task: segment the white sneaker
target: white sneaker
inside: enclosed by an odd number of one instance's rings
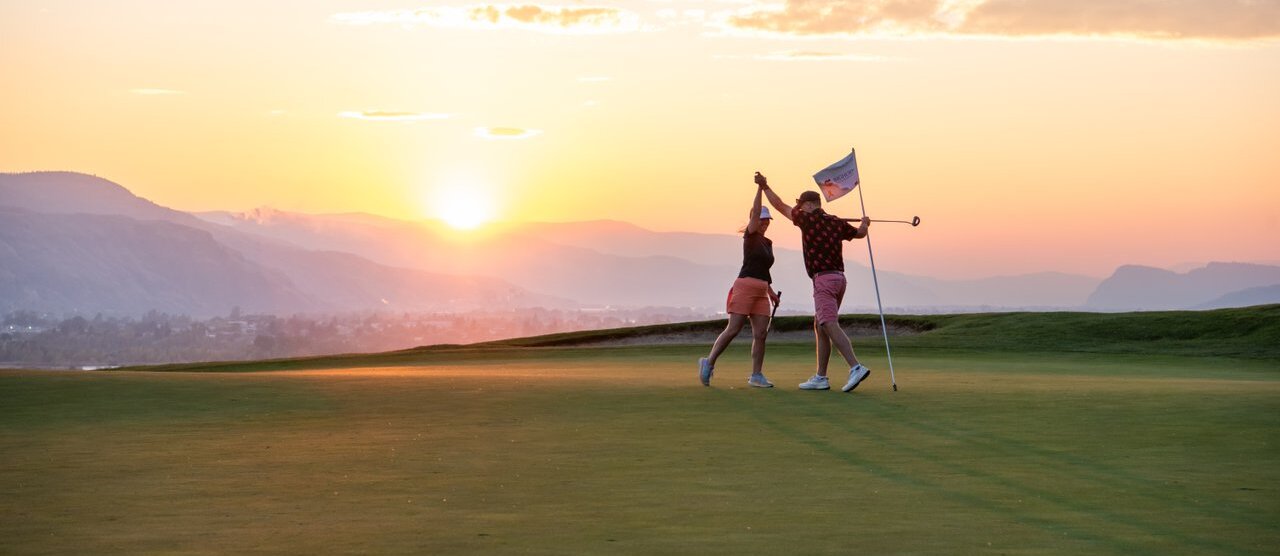
[[[842,387],[842,392],[849,392],[856,388],[862,381],[870,375],[870,369],[864,366],[859,363],[850,369],[848,382]]]
[[[830,388],[828,378],[825,376],[814,375],[805,382],[800,384],[799,388],[803,390],[827,390]]]
[[[750,386],[762,388],[771,388],[775,385],[768,380],[763,374],[754,374],[749,377],[748,382]]]
[[[699,359],[699,379],[704,386],[709,386],[710,380],[714,373],[713,368],[708,359],[704,357]]]

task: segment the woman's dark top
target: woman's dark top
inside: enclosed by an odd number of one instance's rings
[[[772,241],[760,233],[752,233],[748,232],[744,234],[743,251],[743,262],[738,278],[748,277],[755,278],[771,283],[770,269],[775,260],[772,248]]]

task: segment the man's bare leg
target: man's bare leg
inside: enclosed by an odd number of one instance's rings
[[[831,342],[823,325],[818,325],[815,320],[814,328],[816,345],[816,365],[817,369],[816,374],[819,376],[826,376],[828,364],[831,352]]]
[[[833,321],[822,324],[822,328],[829,340],[841,354],[851,368],[859,363],[852,347],[851,342],[844,330],[840,327],[838,322]],[[824,369],[820,374],[825,374],[825,364]],[[827,352],[830,353],[830,345]]]

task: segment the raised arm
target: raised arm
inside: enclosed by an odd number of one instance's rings
[[[784,203],[771,189],[767,183],[767,178],[758,172],[755,175],[755,182],[773,207],[787,219],[792,221],[792,207]]]
[[[748,224],[746,230],[748,234],[753,234],[759,231],[761,221],[760,217],[762,202],[763,189],[758,187],[757,191],[755,195],[749,218]]]
[[[861,220],[860,224],[856,230],[854,237],[858,239],[864,238],[868,235],[868,231],[870,223],[869,217],[863,216]]]
[[[843,224],[840,233],[841,239],[845,241],[867,237],[870,220],[867,216],[863,216],[858,227],[854,227],[851,223],[853,219],[840,219]]]

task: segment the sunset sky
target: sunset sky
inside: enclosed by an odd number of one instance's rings
[[[1184,0],[888,0],[861,2],[794,0],[782,3],[658,1],[505,4],[325,1],[4,1],[0,5],[0,171],[73,170],[104,176],[157,203],[183,210],[243,210],[263,206],[303,212],[365,212],[406,219],[450,217],[522,221],[622,220],[656,230],[734,233],[745,219],[755,170],[766,174],[785,199],[813,187],[812,174],[857,147],[868,210],[874,218],[923,218],[922,227],[873,226],[877,263],[884,268],[943,277],[969,277],[1051,270],[1103,276],[1125,262],[1167,266],[1212,260],[1280,262],[1280,1]],[[856,194],[832,203],[832,213],[860,216]],[[799,243],[793,229],[781,222],[770,232],[785,246]]]

